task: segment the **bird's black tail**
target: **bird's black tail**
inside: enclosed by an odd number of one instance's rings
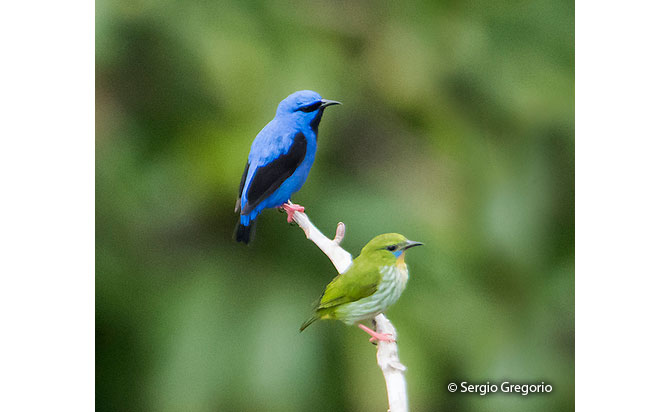
[[[234,235],[236,242],[242,242],[248,245],[253,238],[255,225],[255,220],[250,222],[250,224],[246,226],[239,222],[236,226]]]

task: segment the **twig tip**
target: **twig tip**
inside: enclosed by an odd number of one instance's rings
[[[336,230],[336,234],[333,240],[335,243],[339,245],[343,239],[345,235],[345,232],[346,228],[344,223],[342,222],[338,222]]]

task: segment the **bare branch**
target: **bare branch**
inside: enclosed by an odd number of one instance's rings
[[[377,362],[385,378],[387,390],[389,406],[389,411],[394,412],[407,412],[408,408],[406,383],[405,374],[406,367],[400,361],[398,355],[398,346],[396,342],[390,342],[378,341],[377,358]],[[380,333],[389,333],[397,340],[397,333],[394,327],[384,314],[380,314],[374,318],[376,326],[376,331]]]
[[[337,226],[335,239],[334,237],[333,241],[338,245],[339,245],[343,239],[345,234],[345,225],[343,222],[339,222]]]
[[[303,230],[307,238],[317,245],[322,251],[331,261],[339,273],[346,271],[352,262],[352,255],[338,245],[345,235],[345,226],[343,222],[338,223],[335,238],[332,240],[328,238],[318,229],[314,226],[306,214],[301,212],[294,212],[293,219]]]
[[[400,361],[398,355],[398,346],[396,342],[388,342],[382,341],[377,343],[377,362],[385,378],[390,412],[408,412],[408,407],[405,374],[406,367]],[[345,234],[345,223],[339,222],[336,229],[336,234],[333,240],[328,238],[314,226],[306,214],[301,212],[294,212],[293,219],[303,230],[307,238],[317,245],[330,260],[340,274],[345,272],[352,263],[352,255],[340,246]],[[374,318],[377,333],[388,333],[397,338],[397,332],[385,315],[381,314]]]

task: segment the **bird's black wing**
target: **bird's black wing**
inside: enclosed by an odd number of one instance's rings
[[[303,133],[297,132],[291,145],[287,153],[279,156],[278,158],[262,167],[257,168],[247,190],[247,205],[242,209],[242,214],[248,214],[262,201],[280,187],[282,183],[294,173],[305,157],[307,150],[307,140]]]
[[[250,164],[248,161],[247,164],[244,170],[241,180],[238,192],[238,195],[235,208],[235,212],[237,212],[240,210],[242,194],[249,168]]]

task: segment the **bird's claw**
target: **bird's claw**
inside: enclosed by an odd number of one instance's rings
[[[299,212],[303,213],[306,209],[304,207],[297,204],[290,203],[286,203],[282,205],[283,210],[284,209],[288,216],[287,218],[287,222],[290,223],[293,221],[293,217],[295,212]]]
[[[370,342],[375,344],[377,342],[396,342],[394,336],[390,333],[380,333],[373,330],[359,323],[358,327],[370,335],[371,335]]]
[[[383,342],[387,342],[391,343],[396,342],[392,334],[388,333],[377,333],[368,340],[373,343],[374,343],[382,341]]]

